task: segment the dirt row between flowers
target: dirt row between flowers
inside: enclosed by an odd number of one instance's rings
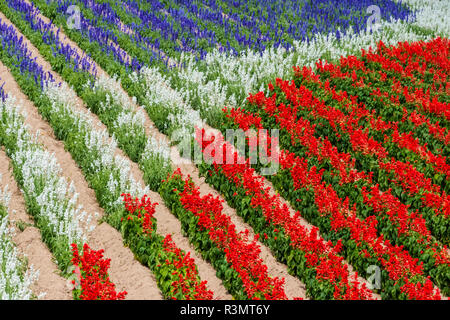
[[[291,275],[288,272],[287,266],[277,261],[267,246],[258,241],[261,251],[261,257],[267,266],[270,275],[285,278],[285,290],[288,298],[299,297],[307,299],[306,294],[305,286],[298,278]],[[197,167],[191,162],[178,165],[184,175],[190,175],[195,184],[200,187],[200,194],[205,195],[210,193],[223,199],[221,195],[206,182],[204,178],[200,177]],[[194,257],[198,267],[200,276],[205,280],[208,280],[208,285],[218,297],[225,298],[231,298],[224,288],[219,288],[219,281],[221,287],[221,280],[217,278],[211,277],[210,270],[203,270],[202,266],[199,262],[201,258],[199,255],[195,254]],[[235,210],[228,205],[225,200],[223,204],[223,212],[230,217],[232,221],[236,226],[237,231],[249,230],[249,235],[251,239],[255,234],[252,228],[244,222],[242,218],[237,215]],[[158,209],[163,202],[158,193],[149,194],[151,201],[161,203],[157,208],[155,216],[158,221],[158,230],[167,233],[172,233],[173,227],[167,227],[166,218]],[[146,112],[144,112],[145,122],[144,126],[147,136],[151,136],[159,140],[163,140],[169,143],[169,138],[157,130]],[[83,50],[79,48],[77,44],[69,39],[61,30],[59,34],[60,41],[73,47],[81,56],[86,55]],[[174,164],[186,161],[180,161],[180,155],[176,147],[171,147],[171,159]],[[136,164],[132,162],[132,166],[133,176],[142,182],[142,175]],[[111,77],[98,65],[96,65],[97,72],[97,76]],[[129,99],[129,103],[134,106],[137,111],[139,107],[128,95],[122,87],[121,89],[123,94]],[[46,22],[50,22],[46,16],[39,15]],[[189,245],[191,254],[196,252],[195,249]],[[177,230],[181,229],[180,223],[177,219]],[[174,241],[179,235],[175,233]]]
[[[163,299],[157,286],[155,278],[149,269],[138,262],[131,251],[123,245],[123,241],[119,232],[106,223],[100,223],[88,237],[88,243],[95,249],[104,249],[106,257],[111,259],[110,277],[120,291],[127,290],[127,299]],[[27,114],[26,123],[30,125],[32,131],[41,130],[41,140],[47,150],[54,153],[66,177],[73,181],[76,189],[80,195],[78,203],[82,205],[84,210],[91,214],[95,212],[99,213],[98,220],[104,215],[103,209],[98,206],[94,191],[90,188],[81,171],[69,153],[64,150],[64,144],[56,139],[53,130],[47,122],[43,120],[34,106],[19,89],[11,74],[3,78],[9,85],[3,88],[24,102],[22,104]],[[150,193],[151,200],[161,203],[157,208],[158,231],[162,234],[172,234],[173,239],[177,246],[186,251],[191,251],[191,256],[195,259],[201,278],[208,281],[209,289],[213,290],[217,297],[224,299],[232,299],[216,276],[213,267],[204,261],[200,257],[190,245],[188,239],[181,235],[181,226],[179,222],[162,203],[164,203],[157,193]],[[59,75],[55,74],[48,63],[41,57],[37,49],[24,37],[25,42],[33,55],[46,71],[51,71],[56,81],[62,81]],[[104,128],[96,116],[92,114],[86,109],[81,100],[77,97],[75,103],[78,110],[90,115],[94,122],[96,128],[100,129]],[[144,185],[142,175],[136,164],[130,161],[132,174],[139,184]],[[0,18],[12,26],[11,22],[0,12]],[[116,154],[125,157],[121,150],[116,149]],[[19,35],[23,35],[16,29]]]

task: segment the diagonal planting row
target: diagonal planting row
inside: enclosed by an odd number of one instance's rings
[[[122,141],[123,141],[123,140],[122,139]],[[117,221],[116,222],[117,224]]]
[[[9,214],[9,203],[11,195],[8,191],[8,185],[4,189],[0,189],[0,275],[0,300],[28,300],[36,296],[32,290],[32,285],[36,282],[39,275],[39,270],[35,272],[33,265],[29,267],[26,262],[21,259],[18,250],[13,241],[13,231]],[[0,175],[0,183],[2,181]]]
[[[22,248],[14,243],[15,230],[12,224],[16,223],[11,216],[16,212],[10,206],[11,200],[17,200],[18,196],[12,199],[12,194],[9,190],[9,183],[5,187],[0,189],[0,289],[0,299],[5,300],[28,300],[34,298],[39,298],[36,291],[33,291],[33,285],[35,285],[39,277],[39,268],[36,272],[33,264],[29,265],[28,259],[24,259]],[[0,168],[0,183],[6,183],[11,182],[10,172],[4,170],[6,168]],[[3,103],[9,98],[4,88],[5,82],[0,87],[0,99]],[[2,150],[0,156],[4,165],[9,162],[5,157]],[[41,297],[47,293],[42,292],[38,295]],[[6,173],[6,181],[2,175]]]
[[[11,228],[15,228],[12,238],[20,253],[24,255],[29,264],[33,265],[39,273],[39,278],[32,284],[31,289],[37,298],[55,299],[64,300],[72,298],[71,288],[67,284],[67,280],[58,274],[58,268],[55,264],[52,258],[52,254],[43,242],[42,237],[39,231],[33,223],[31,216],[27,214],[25,200],[21,191],[14,178],[13,171],[11,167],[11,161],[3,150],[0,153],[0,174],[2,177],[2,183],[10,192],[11,197],[9,203],[9,208],[8,215]],[[1,74],[1,78],[7,81],[1,86],[5,91],[3,102],[6,100],[6,92],[15,92],[17,97],[18,90],[17,87],[11,86],[10,76],[6,68],[0,62]],[[23,110],[27,110],[25,109],[23,99],[21,105]],[[26,119],[30,119],[29,113]]]
[[[84,157],[85,162],[81,165],[82,169],[89,169],[92,173],[90,183],[95,182],[110,193],[103,194],[103,200],[111,206],[115,205],[116,209],[124,211],[123,205],[120,200],[120,191],[128,191],[138,194],[140,194],[134,191],[137,187],[133,179],[127,177],[128,168],[123,164],[123,160],[118,157],[114,157],[114,150],[106,139],[105,133],[94,129],[87,116],[79,113],[70,105],[64,104],[64,91],[66,88],[61,89],[55,84],[50,83],[45,86],[45,97],[54,99],[54,103],[48,100],[46,102],[46,109],[43,108],[44,101],[39,104],[35,101],[39,106],[40,112],[47,116],[47,119],[51,118],[50,124],[54,127],[55,133],[60,135],[69,133],[65,137],[66,147],[72,143],[70,150],[73,155],[78,153],[78,160]],[[42,67],[29,57],[32,54],[27,54],[28,60],[25,57],[25,62],[31,65],[30,71],[37,71],[35,74],[42,76]],[[28,78],[26,72],[22,74],[12,66],[13,74],[15,70],[17,80],[23,84],[31,80],[34,84],[34,78]],[[171,283],[170,279],[174,270],[174,266],[164,267],[165,270],[160,277],[167,283]],[[96,164],[105,165],[104,170],[96,171]],[[2,24],[3,30],[14,32],[14,29]],[[19,43],[17,36],[9,38],[16,43]],[[166,289],[166,293],[170,295],[170,286]],[[70,247],[64,245],[62,250],[70,249]],[[32,91],[28,91],[28,94],[33,97]],[[24,56],[15,56],[19,59],[24,58]],[[101,180],[106,178],[105,185]],[[21,48],[27,52],[26,47]],[[54,124],[59,122],[59,127]],[[86,159],[87,154],[91,159]],[[75,127],[71,130],[71,124]],[[117,184],[117,190],[113,187]],[[94,188],[98,192],[102,190]],[[11,53],[12,46],[9,47]]]

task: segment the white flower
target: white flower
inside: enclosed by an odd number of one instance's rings
[[[147,142],[142,158],[145,160],[155,156],[159,157],[169,164],[170,161],[170,148],[167,142],[163,140],[156,140],[155,138],[151,137],[147,140]]]
[[[201,119],[199,111],[194,109],[188,104],[184,100],[183,94],[171,88],[170,81],[163,76],[158,70],[157,68],[151,67],[153,68],[143,67],[139,75],[134,74],[130,76],[131,80],[140,82],[145,87],[145,95],[146,105],[150,107],[154,107],[156,106],[169,112],[167,127],[181,129],[191,133],[195,126],[203,127],[205,122]]]

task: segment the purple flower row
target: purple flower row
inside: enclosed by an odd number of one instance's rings
[[[14,27],[5,22],[0,19],[0,35],[2,48],[8,52],[9,58],[13,60],[20,72],[33,78],[36,84],[43,90],[45,82],[49,81],[54,82],[55,80],[50,72],[46,72],[42,66],[36,60],[36,58],[32,58],[32,54],[24,41],[23,37],[18,35]]]

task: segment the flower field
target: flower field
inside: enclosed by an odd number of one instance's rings
[[[0,300],[144,300],[447,300],[450,295],[450,2],[443,0],[291,0],[287,1],[221,0],[1,0],[0,13]]]

